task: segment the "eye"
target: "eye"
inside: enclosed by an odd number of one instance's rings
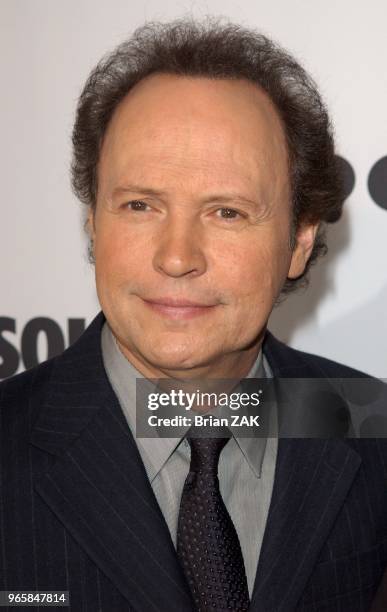
[[[142,212],[147,210],[148,205],[144,202],[140,200],[132,200],[134,201],[130,201],[125,204],[125,207],[133,211],[138,212]]]
[[[223,219],[228,219],[232,220],[234,219],[241,218],[242,217],[241,213],[240,213],[234,209],[228,208],[221,208],[216,211],[217,215]]]

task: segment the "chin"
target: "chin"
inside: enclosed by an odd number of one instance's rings
[[[202,365],[202,360],[195,357],[192,353],[188,355],[183,354],[179,356],[173,354],[169,355],[166,353],[160,354],[151,354],[149,361],[153,363],[157,368],[172,370],[177,370],[188,369],[196,367]]]
[[[141,351],[144,358],[156,368],[166,370],[187,370],[204,365],[209,361],[206,355],[203,355],[200,351],[196,351],[191,347],[180,348],[175,346],[169,350],[166,348],[160,351],[148,350]]]

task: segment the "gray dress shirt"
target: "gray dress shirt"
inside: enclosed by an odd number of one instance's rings
[[[238,534],[245,565],[249,593],[251,598],[273,487],[278,442],[277,438],[243,438],[234,433],[220,455],[218,471],[220,492]],[[190,446],[186,438],[136,438],[136,378],[145,378],[122,354],[106,321],[104,323],[101,340],[104,364],[108,377],[122,409],[137,445],[151,485],[170,532],[173,543],[176,548],[178,514],[183,486],[189,470],[190,462]],[[256,361],[248,374],[248,378],[272,377],[270,368],[261,350]]]

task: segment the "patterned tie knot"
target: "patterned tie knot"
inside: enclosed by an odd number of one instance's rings
[[[190,472],[201,473],[210,473],[214,476],[217,476],[219,457],[222,450],[229,440],[229,437],[202,438],[187,437],[191,447],[191,459]]]

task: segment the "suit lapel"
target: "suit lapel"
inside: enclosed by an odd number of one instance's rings
[[[135,442],[104,371],[100,345],[100,331],[105,318],[100,314],[81,338],[56,361],[47,396],[31,436],[31,443],[52,455],[53,465],[49,472],[36,481],[35,489],[90,557],[127,599],[135,610],[187,612],[193,610],[192,600],[176,555],[168,529],[149,482]]]
[[[294,609],[311,574],[321,549],[344,502],[360,464],[360,459],[357,453],[340,440],[298,439],[280,439],[273,493],[257,571],[251,607],[251,611],[270,610],[290,612]]]
[[[323,439],[292,439],[280,438],[272,497],[257,570],[250,611],[271,610],[289,612],[294,610],[318,559],[320,551],[345,500],[361,462],[360,456],[343,440],[333,438]],[[307,365],[299,354],[284,346],[268,334],[264,349],[274,376],[299,377],[321,377],[322,373]]]

